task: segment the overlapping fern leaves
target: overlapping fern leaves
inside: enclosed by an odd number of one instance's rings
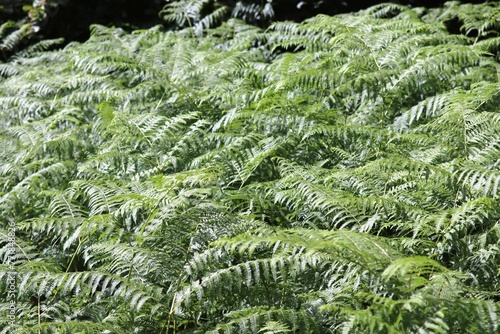
[[[17,319],[14,326],[0,319],[4,332],[119,332],[254,333],[303,332],[446,333],[452,332],[493,333],[498,331],[500,275],[499,145],[500,141],[498,46],[487,39],[449,34],[434,14],[397,6],[378,6],[357,14],[333,17],[319,16],[302,24],[276,23],[266,32],[233,20],[198,37],[190,29],[168,34],[156,28],[131,34],[95,25],[90,41],[19,59],[6,65],[0,85],[1,128],[1,245],[7,244],[7,224],[16,223]],[[7,314],[7,252],[2,252],[0,310]]]

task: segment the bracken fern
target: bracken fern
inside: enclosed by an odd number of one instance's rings
[[[91,38],[83,44],[73,43],[58,51],[33,51],[0,66],[0,170],[1,190],[0,245],[8,245],[8,224],[16,224],[16,252],[0,251],[0,326],[4,333],[310,333],[498,333],[500,277],[500,172],[499,76],[496,4],[474,5],[448,4],[447,8],[426,11],[395,5],[379,5],[362,12],[331,17],[318,16],[300,24],[280,21],[264,31],[234,19],[208,30],[217,17],[204,19],[180,2],[168,7],[167,17],[189,27],[172,33],[156,28],[130,33],[94,25]],[[16,267],[16,322],[9,324],[8,275],[10,262]],[[449,34],[444,23],[455,18],[464,21],[464,34]],[[207,1],[189,2],[197,8]]]

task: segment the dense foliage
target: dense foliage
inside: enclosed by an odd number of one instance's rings
[[[127,34],[121,30],[93,26],[90,41],[49,52],[27,51],[23,56],[0,66],[0,180],[1,188],[0,244],[8,244],[8,226],[16,225],[16,249],[13,257],[6,246],[0,252],[0,327],[5,333],[498,333],[500,277],[500,127],[499,4],[469,5],[449,4],[445,8],[427,12],[395,5],[376,6],[356,14],[316,17],[303,23],[276,22],[266,32],[235,19],[201,33],[192,27],[176,32],[163,32],[159,27]],[[16,262],[16,323],[8,323],[9,260]],[[463,34],[449,34],[444,23],[454,19],[464,22]]]

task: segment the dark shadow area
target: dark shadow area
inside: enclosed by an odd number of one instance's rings
[[[89,36],[89,26],[92,24],[100,24],[108,26],[117,26],[129,31],[144,28],[148,28],[163,23],[158,14],[165,4],[164,0],[110,0],[106,1],[98,0],[88,0],[84,1],[70,1],[64,5],[60,5],[56,12],[48,19],[46,24],[42,27],[44,38],[56,38],[63,37],[66,42],[75,41],[85,41]]]
[[[273,1],[276,16],[275,17],[276,21],[291,20],[299,22],[310,17],[320,14],[334,15],[344,13],[354,12],[371,7],[371,6],[382,3],[395,3],[405,5],[412,7],[420,7],[433,8],[442,6],[446,1],[415,0],[401,1],[376,1],[372,0],[358,1],[331,1],[325,0],[321,1],[307,0],[308,1],[300,0],[279,0],[277,1]],[[489,1],[460,1],[463,3],[484,3]]]

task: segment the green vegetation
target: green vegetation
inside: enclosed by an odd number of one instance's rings
[[[10,63],[0,64],[0,193],[0,259],[0,328],[6,333],[498,333],[500,277],[500,84],[498,3],[473,6],[450,3],[446,8],[428,11],[384,4],[356,14],[316,17],[301,24],[278,22],[265,31],[232,19],[215,28],[200,32],[190,27],[177,32],[163,32],[158,28],[129,33],[94,25],[91,39],[81,44],[73,43],[58,51],[29,50]],[[15,261],[17,320],[9,323],[9,257]],[[449,34],[444,23],[456,19],[464,23],[463,34]],[[9,225],[16,224],[16,244],[14,255],[7,248]]]

